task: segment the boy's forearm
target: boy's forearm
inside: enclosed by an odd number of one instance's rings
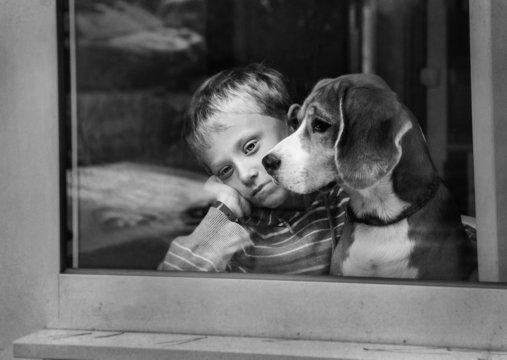
[[[159,270],[173,271],[196,271],[219,272],[224,271],[233,254],[238,251],[243,247],[249,245],[250,241],[247,231],[239,224],[230,220],[224,213],[217,209],[212,207],[202,221],[190,235],[176,238],[171,244],[163,262],[158,267]]]

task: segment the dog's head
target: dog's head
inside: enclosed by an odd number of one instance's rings
[[[297,193],[308,193],[326,187],[331,181],[338,181],[350,189],[362,189],[370,187],[392,172],[399,161],[402,153],[400,142],[403,136],[413,125],[396,95],[380,77],[370,74],[351,74],[318,82],[300,108],[292,107],[288,114],[289,120],[297,120],[299,126],[296,131],[273,148],[269,154],[262,160],[267,172],[284,186]]]

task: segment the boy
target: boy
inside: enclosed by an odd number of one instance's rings
[[[196,91],[191,103],[189,120],[186,125],[185,138],[197,158],[211,175],[204,188],[212,194],[215,200],[205,217],[192,234],[174,239],[164,260],[159,266],[159,270],[202,271],[222,271],[297,274],[329,274],[332,247],[338,240],[344,221],[347,197],[338,186],[329,192],[306,195],[297,195],[275,183],[262,166],[261,160],[270,149],[290,133],[290,128],[286,120],[287,111],[291,103],[287,89],[281,74],[274,70],[259,64],[222,71],[209,79]]]

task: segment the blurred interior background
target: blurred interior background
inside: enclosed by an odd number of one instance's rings
[[[417,117],[426,135],[435,164],[449,187],[463,214],[475,216],[472,152],[469,28],[468,1],[463,0],[80,0],[60,2],[61,32],[62,165],[67,181],[67,235],[65,239],[68,267],[82,268],[154,269],[163,257],[173,237],[190,233],[208,209],[199,189],[206,177],[180,139],[181,123],[194,90],[207,77],[225,68],[257,62],[273,67],[286,75],[295,102],[301,102],[319,79],[354,72],[373,72],[382,76]]]

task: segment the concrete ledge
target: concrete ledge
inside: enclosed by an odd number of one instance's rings
[[[106,359],[110,360],[121,359],[165,360],[170,359],[242,360],[299,359],[373,359],[377,360],[436,359],[454,359],[465,360],[490,359],[494,360],[507,359],[507,352],[495,352],[467,349],[456,349],[436,347],[334,342],[327,341],[289,340],[262,338],[230,337],[180,334],[144,333],[125,332],[47,329],[39,331],[14,341],[14,356],[18,358],[59,359]]]

